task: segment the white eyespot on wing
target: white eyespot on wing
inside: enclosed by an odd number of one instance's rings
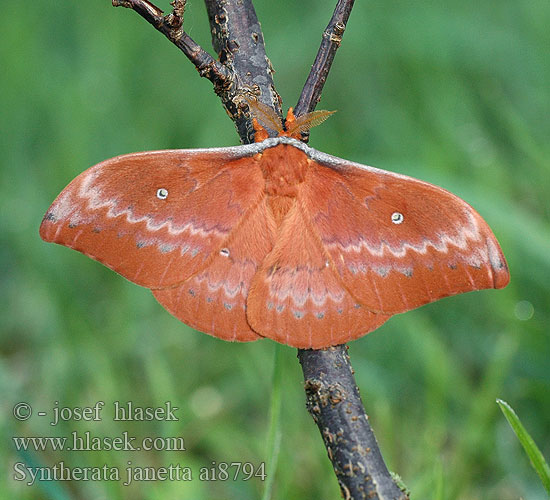
[[[168,196],[168,190],[164,188],[159,188],[157,191],[156,195],[158,199],[165,200]]]
[[[220,255],[224,257],[228,257],[230,256],[230,252],[228,248],[222,248],[220,251]]]
[[[402,213],[398,212],[394,212],[391,217],[391,221],[395,224],[400,224],[404,221],[404,217]]]

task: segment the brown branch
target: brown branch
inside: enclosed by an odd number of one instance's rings
[[[212,42],[220,60],[231,73],[235,75],[233,85],[225,95],[220,95],[224,106],[236,125],[240,138],[243,143],[253,142],[253,129],[247,102],[242,99],[242,95],[252,95],[259,101],[275,110],[277,114],[281,116],[281,99],[273,83],[273,70],[266,54],[262,31],[251,0],[205,0],[212,33]]]
[[[343,495],[346,500],[370,498],[382,500],[408,500],[407,496],[396,484],[387,469],[361,400],[345,345],[340,345],[324,350],[298,350],[298,357],[303,371],[308,410],[318,427],[325,444]],[[320,100],[321,94],[337,50],[340,44],[355,0],[338,0],[332,17],[324,32],[321,44],[295,109],[296,117],[313,111]],[[302,140],[307,141],[309,134],[302,134]]]
[[[256,99],[273,108],[281,116],[281,100],[274,87],[271,66],[266,56],[262,33],[251,1],[229,0],[223,2],[212,0],[205,0],[213,36],[213,44],[220,60],[215,60],[183,30],[183,17],[186,0],[174,0],[171,4],[174,10],[166,16],[162,10],[147,0],[112,0],[113,7],[120,6],[134,10],[178,47],[196,67],[202,77],[209,79],[213,84],[216,93],[236,125],[241,141],[245,143],[253,142],[254,133],[247,103],[242,99],[243,95],[253,95]]]
[[[407,495],[396,485],[385,464],[364,408],[354,377],[346,345],[340,345],[323,350],[298,350],[298,357],[303,369],[308,410],[319,429],[339,483],[344,499],[408,500]]]
[[[147,0],[112,0],[112,5],[116,7],[125,7],[134,10],[178,47],[196,67],[200,75],[208,79],[213,83],[215,91],[219,94],[232,84],[233,75],[226,66],[215,60],[182,29],[185,0],[176,0],[172,3],[173,7],[172,13],[165,16],[162,10]]]
[[[338,0],[333,15],[322,36],[322,41],[315,60],[294,111],[295,115],[298,116],[314,110],[320,100],[322,91],[337,50],[340,46],[342,38],[355,0]]]

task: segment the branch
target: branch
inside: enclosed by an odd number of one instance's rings
[[[338,0],[332,17],[323,34],[322,41],[315,60],[294,111],[295,115],[298,116],[314,110],[320,100],[322,91],[337,50],[340,46],[347,22],[354,4],[354,0]]]
[[[345,499],[377,498],[381,500],[404,500],[409,499],[394,482],[385,464],[361,400],[345,345],[340,345],[324,350],[298,350],[298,358],[302,366],[308,411],[320,430],[343,495]],[[332,17],[323,34],[322,42],[295,109],[296,116],[313,111],[318,103],[327,77],[340,44],[355,0],[338,0]],[[307,135],[303,134],[302,138],[307,141]]]
[[[216,93],[222,92],[224,88],[230,85],[233,76],[224,65],[214,59],[182,29],[185,0],[174,0],[172,4],[174,8],[171,14],[164,16],[162,10],[147,0],[112,0],[112,5],[116,7],[121,6],[134,10],[178,47],[196,67],[201,77],[205,77],[213,83]]]
[[[213,36],[213,45],[219,56],[219,61],[215,60],[183,30],[183,17],[186,0],[174,0],[171,4],[174,10],[166,16],[161,9],[147,0],[111,0],[114,7],[120,6],[134,10],[178,47],[196,67],[202,77],[206,77],[213,83],[215,92],[221,99],[226,110],[236,125],[242,143],[252,143],[254,134],[248,107],[242,96],[253,94],[256,99],[273,108],[281,116],[281,100],[274,87],[272,76],[273,70],[266,56],[262,32],[251,1],[228,0],[224,2],[212,0],[205,0]]]
[[[205,0],[212,33],[212,42],[220,60],[234,76],[234,84],[226,95],[220,95],[223,105],[235,123],[242,142],[247,143],[253,142],[253,129],[247,103],[242,100],[242,96],[246,94],[252,94],[257,100],[274,109],[278,115],[282,117],[281,106],[281,99],[275,88],[273,81],[273,69],[266,55],[263,35],[251,0]]]
[[[304,374],[308,411],[319,428],[345,500],[352,499],[406,500],[408,498],[394,482],[385,464],[361,400],[345,344],[323,350],[298,350],[298,355]]]

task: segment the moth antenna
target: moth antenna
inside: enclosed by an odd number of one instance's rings
[[[248,104],[251,114],[264,129],[269,129],[279,133],[283,131],[281,117],[276,113],[274,109],[258,100],[253,96],[245,95],[244,99]]]
[[[300,116],[291,121],[287,120],[286,124],[287,132],[292,136],[297,136],[303,133],[307,133],[312,128],[322,123],[330,116],[337,111],[318,110]]]

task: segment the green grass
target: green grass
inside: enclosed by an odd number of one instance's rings
[[[262,500],[271,500],[273,492],[273,486],[275,482],[282,435],[281,413],[282,397],[282,369],[281,356],[282,346],[278,344],[275,347],[272,390],[270,412],[270,425],[267,442],[266,461],[266,476]]]
[[[530,435],[522,424],[519,418],[509,404],[497,398],[497,403],[515,433],[530,461],[533,468],[538,475],[541,482],[550,496],[550,468],[544,457]]]
[[[48,467],[61,460],[75,467],[108,464],[124,470],[127,464],[159,466],[177,462],[196,470],[213,462],[267,462],[275,344],[269,341],[235,345],[194,332],[167,314],[149,293],[74,251],[41,242],[37,228],[51,201],[68,182],[87,167],[118,154],[151,149],[223,146],[239,143],[236,133],[210,86],[169,42],[131,11],[111,8],[109,1],[35,1],[30,5],[8,0],[2,5],[0,57],[1,243],[0,422],[3,444],[0,448],[0,498],[24,500],[101,499],[116,500],[205,499],[260,499],[265,489],[263,481],[158,481],[124,486],[119,482],[71,482],[28,487],[12,478],[13,463],[23,461]],[[452,190],[478,209],[496,233],[510,265],[512,282],[505,290],[478,292],[448,299],[396,317],[370,335],[351,344],[350,354],[365,404],[390,469],[399,474],[416,499],[487,500],[544,499],[546,494],[493,401],[498,397],[511,401],[545,456],[550,456],[550,141],[550,61],[548,57],[550,10],[547,0],[381,2],[357,2],[319,107],[339,112],[312,133],[311,146],[335,155],[421,178]],[[302,376],[294,348],[280,347],[281,445],[272,494],[273,500],[339,499],[339,490],[316,427],[305,410]],[[295,104],[331,12],[331,2],[256,1],[278,88],[287,107]],[[64,436],[88,430],[97,435],[184,436],[186,452],[38,452],[25,456],[16,453],[10,438],[15,435]],[[111,405],[117,400],[158,407],[169,401],[179,408],[179,422],[113,422]],[[53,427],[36,412],[50,410],[56,400],[64,406],[90,406],[100,399],[106,402],[102,422],[65,422]],[[209,49],[209,32],[203,4],[190,1],[185,22],[191,35]],[[29,401],[36,414],[26,422],[16,422],[11,412],[18,401]]]

